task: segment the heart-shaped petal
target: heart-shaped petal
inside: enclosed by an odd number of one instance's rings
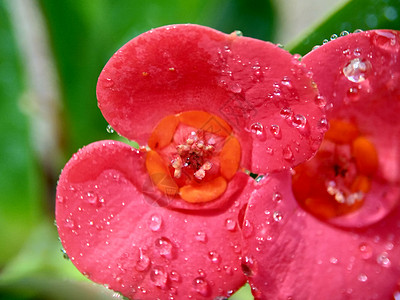
[[[186,296],[195,299],[213,299],[219,296],[228,296],[245,283],[245,278],[240,269],[240,233],[237,226],[239,209],[249,196],[243,193],[218,210],[203,212],[184,212],[169,209],[153,202],[154,198],[147,195],[146,191],[155,190],[144,169],[144,154],[123,143],[112,141],[102,141],[88,145],[75,154],[65,167],[60,177],[57,192],[56,220],[61,241],[72,262],[84,274],[92,280],[120,292],[124,295],[133,299],[163,299]]]

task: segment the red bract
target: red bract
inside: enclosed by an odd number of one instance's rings
[[[62,171],[57,190],[56,218],[61,241],[70,258],[80,271],[94,281],[101,283],[133,299],[214,298],[220,296],[229,296],[246,281],[241,269],[240,225],[249,195],[245,188],[252,180],[247,171],[260,173],[292,167],[312,156],[320,144],[324,130],[320,125],[324,118],[317,92],[307,73],[297,59],[273,44],[244,37],[237,33],[229,35],[204,27],[193,25],[177,25],[155,29],[141,35],[129,42],[114,54],[100,75],[97,88],[99,106],[106,119],[118,133],[141,144],[140,152],[121,142],[103,141],[88,145],[73,156]]]
[[[250,199],[244,221],[254,224],[254,236],[244,237],[244,254],[248,261],[255,261],[254,265],[249,265],[250,280],[256,298],[263,299],[318,299],[390,299],[399,294],[400,272],[400,220],[399,149],[400,126],[398,115],[400,111],[400,32],[377,30],[352,34],[327,43],[305,56],[302,61],[310,68],[321,93],[327,101],[327,115],[330,127],[319,150],[313,159],[294,168],[294,172],[272,174],[257,185]]]

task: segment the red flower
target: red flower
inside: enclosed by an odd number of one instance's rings
[[[137,37],[118,50],[106,65],[99,78],[97,89],[99,107],[107,120],[118,133],[143,145],[140,151],[120,142],[104,141],[93,143],[79,151],[67,164],[61,174],[57,190],[56,218],[61,241],[70,258],[79,270],[91,279],[134,299],[159,299],[188,297],[213,299],[218,296],[228,296],[247,281],[241,270],[241,235],[240,228],[249,193],[243,191],[253,180],[244,170],[261,173],[289,168],[311,157],[318,148],[324,131],[320,126],[323,115],[318,94],[307,73],[297,59],[275,45],[241,36],[237,33],[229,35],[204,27],[193,25],[175,25],[152,30]],[[250,233],[252,228],[244,224],[244,231]]]
[[[399,197],[400,124],[398,115],[400,111],[400,32],[377,30],[351,34],[330,42],[309,53],[302,61],[310,68],[321,93],[327,100],[327,115],[330,125],[320,149],[313,159],[294,168],[293,174],[279,173],[269,176],[258,185],[250,198],[245,220],[255,226],[254,236],[244,237],[244,256],[257,264],[249,268],[254,295],[261,299],[390,299],[399,294],[400,274],[400,214]]]

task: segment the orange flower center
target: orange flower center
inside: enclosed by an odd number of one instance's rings
[[[371,181],[378,168],[378,155],[374,144],[366,137],[361,135],[358,129],[353,123],[342,120],[332,120],[330,123],[330,129],[326,132],[325,137],[320,149],[313,159],[294,168],[294,173],[292,181],[293,192],[296,199],[303,208],[319,218],[328,219],[354,212],[362,206],[366,193],[368,193],[371,187]]]
[[[241,155],[241,149],[239,141],[233,135],[231,126],[224,120],[212,114],[202,111],[189,111],[178,114],[167,116],[160,121],[153,131],[147,143],[151,150],[146,155],[146,168],[154,185],[168,197],[179,197],[188,202],[195,203],[213,201],[225,192],[228,182],[233,178],[239,167]]]

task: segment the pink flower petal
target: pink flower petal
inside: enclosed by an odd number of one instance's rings
[[[298,204],[291,191],[291,174],[282,172],[271,175],[260,182],[251,196],[245,218],[245,222],[252,224],[254,229],[251,235],[243,236],[244,269],[253,288],[253,293],[256,299],[391,299],[397,289],[400,278],[400,207],[398,206],[385,218],[377,223],[362,229],[352,228],[342,229],[319,220],[303,210]]]
[[[152,30],[133,39],[116,52],[107,64],[100,75],[97,87],[99,106],[108,122],[117,132],[144,145],[156,124],[165,116],[191,110],[203,110],[221,117],[231,125],[242,146],[242,166],[256,173],[260,173],[295,165],[310,157],[317,149],[323,133],[318,126],[323,114],[321,108],[315,103],[317,92],[301,63],[287,52],[273,44],[232,34],[228,35],[209,28],[196,25],[173,25]]]
[[[218,296],[229,296],[246,281],[240,269],[240,233],[237,224],[237,217],[243,201],[247,201],[248,195],[243,193],[231,201],[229,206],[213,211],[184,213],[156,205],[145,193],[147,176],[144,169],[144,154],[123,143],[112,141],[101,141],[86,146],[73,156],[62,172],[57,189],[56,218],[60,237],[65,250],[76,267],[90,279],[117,291],[133,299],[166,299],[170,297],[191,297],[195,299],[213,299]]]
[[[302,61],[312,70],[314,79],[321,93],[327,101],[327,119],[342,119],[349,120],[357,126],[362,135],[367,137],[375,146],[379,157],[379,172],[374,176],[371,190],[366,197],[363,208],[354,213],[332,221],[339,225],[357,226],[361,219],[364,225],[378,221],[391,211],[398,203],[400,195],[400,124],[398,115],[400,111],[400,65],[398,61],[400,57],[400,32],[387,30],[374,30],[348,35],[329,42],[306,55]]]

